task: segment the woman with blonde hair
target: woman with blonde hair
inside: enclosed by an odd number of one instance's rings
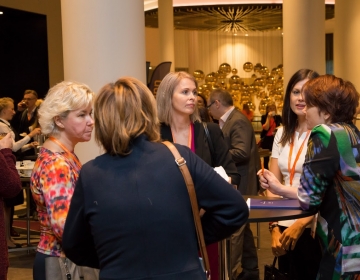
[[[161,135],[162,139],[183,145],[189,148],[209,165],[213,167],[222,166],[231,179],[230,183],[237,187],[240,182],[240,176],[229,152],[229,148],[226,143],[218,124],[201,122],[196,104],[197,92],[197,81],[193,76],[185,72],[173,72],[166,75],[160,84],[157,93],[156,99],[159,119],[161,123]],[[208,246],[210,265],[213,272],[213,280],[218,280],[218,244],[212,244]],[[213,102],[206,107],[213,106]]]
[[[39,156],[35,163],[31,177],[30,184],[31,192],[37,206],[38,215],[40,224],[40,238],[34,263],[33,272],[33,276],[35,280],[45,280],[45,259],[49,257],[59,257],[62,253],[62,238],[63,230],[70,204],[70,202],[81,167],[81,163],[75,154],[74,149],[77,143],[90,141],[94,123],[92,117],[92,104],[94,93],[85,85],[80,83],[64,81],[51,88],[48,93],[38,112],[39,114],[39,121],[43,133],[50,137],[45,142],[39,152]]]
[[[171,151],[164,145],[160,143],[159,124],[154,96],[140,80],[124,76],[113,83],[105,85],[97,96],[94,104],[95,140],[106,150],[104,154],[85,164],[82,170],[72,199],[63,237],[64,250],[67,257],[77,264],[100,268],[100,279],[171,279],[175,280],[192,279],[206,279],[197,254],[197,241],[189,196],[184,179]],[[245,202],[239,193],[235,190],[210,167],[193,154],[190,149],[180,145],[175,145],[181,155],[185,159],[193,180],[199,206],[207,211],[201,219],[206,243],[215,242],[229,235],[246,222],[248,210]]]

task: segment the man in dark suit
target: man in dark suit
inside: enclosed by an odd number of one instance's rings
[[[253,128],[246,116],[236,109],[233,105],[233,100],[231,95],[227,90],[217,89],[210,94],[208,107],[211,114],[215,119],[219,120],[219,124],[229,148],[229,151],[236,164],[238,172],[241,176],[241,180],[238,189],[243,195],[257,195],[260,185],[256,174],[260,167],[260,159],[258,151]],[[239,231],[232,235],[230,243],[230,280],[259,280],[258,260],[253,236],[249,224],[247,222]],[[238,275],[241,264],[242,272]]]
[[[25,90],[23,98],[23,100],[17,104],[17,110],[16,114],[13,119],[12,124],[17,130],[18,133],[21,134],[25,132],[27,134],[30,132],[29,127],[35,122],[37,114],[37,109],[36,103],[38,99],[38,94],[33,90]]]

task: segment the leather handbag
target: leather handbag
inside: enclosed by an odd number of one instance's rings
[[[211,278],[210,268],[208,256],[204,239],[202,227],[200,219],[199,210],[193,181],[185,160],[180,154],[177,149],[172,143],[168,141],[164,141],[163,144],[167,146],[174,156],[176,164],[177,164],[184,178],[186,184],[190,199],[192,210],[195,225],[200,252],[202,257],[204,269],[205,274],[207,279],[210,280]]]
[[[264,280],[288,280],[292,279],[290,276],[279,271],[280,270],[276,268],[277,257],[275,257],[272,265],[265,265],[264,270]]]
[[[49,257],[45,259],[45,269],[46,279],[57,280],[99,280],[99,270],[94,268],[78,266],[67,258],[59,257]]]

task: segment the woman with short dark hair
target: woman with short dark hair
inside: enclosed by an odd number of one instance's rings
[[[317,234],[320,238],[323,251],[323,255],[317,279],[360,279],[360,273],[360,144],[360,133],[357,127],[353,125],[352,120],[359,102],[359,94],[352,83],[331,75],[324,75],[308,82],[303,89],[303,94],[306,104],[306,117],[308,128],[312,130],[301,178],[301,185],[298,190],[298,198],[303,209],[310,209],[315,208],[319,209],[319,216],[317,228]]]

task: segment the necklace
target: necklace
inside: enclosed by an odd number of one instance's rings
[[[290,145],[290,149],[288,161],[288,171],[290,175],[290,186],[292,186],[292,182],[295,174],[295,170],[296,164],[300,156],[305,143],[311,131],[309,130],[308,130],[304,140],[303,141],[296,155],[295,160],[292,167],[290,167],[291,165],[292,152],[293,152],[295,134],[293,135],[291,144]]]
[[[78,168],[81,168],[82,165],[81,164],[77,157],[72,153],[58,140],[52,136],[50,136],[49,139],[50,140],[57,144],[57,145],[63,149],[72,160]]]

